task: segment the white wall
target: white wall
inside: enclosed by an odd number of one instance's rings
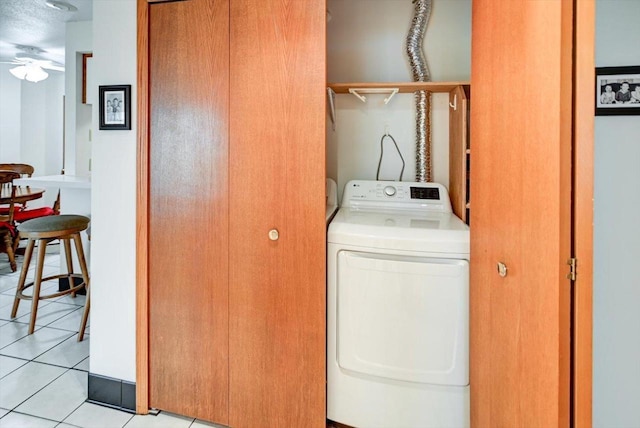
[[[60,172],[62,156],[62,108],[64,88],[64,73],[49,71],[49,76],[46,80],[36,83],[22,81],[21,88],[20,119],[19,123],[21,127],[20,162],[27,163],[34,166],[36,175],[45,175],[56,174]]]
[[[3,99],[0,103],[0,162],[6,163],[11,162],[20,163],[20,152],[21,130],[20,120],[21,104],[21,81],[15,78],[8,70],[14,66],[7,64],[0,64],[0,99]]]
[[[598,116],[595,121],[594,258],[594,293],[593,426],[597,428],[613,427],[640,428],[640,323],[640,229],[635,218],[640,211],[640,116]],[[598,0],[596,20],[596,66],[640,66],[640,25],[640,2],[624,0]]]
[[[135,314],[136,290],[135,274],[136,218],[136,85],[136,1],[100,0],[93,3],[93,80],[96,86],[90,89],[96,92],[99,85],[132,84],[132,130],[98,131],[98,108],[93,108],[92,177],[92,227],[91,288],[92,296],[90,369],[91,373],[134,382],[136,354],[135,342],[136,332]]]
[[[8,70],[14,66],[2,64],[0,68],[0,121],[0,162],[26,163],[34,166],[36,176],[59,174],[62,165],[63,111],[64,86],[65,80],[64,73],[48,70],[49,77],[42,81],[35,83],[17,79]],[[29,203],[31,208],[42,206],[52,206],[57,194],[54,190],[46,193],[42,199]]]
[[[65,128],[66,132],[65,171],[67,175],[86,175],[88,170],[88,159],[77,158],[77,152],[87,155],[84,149],[88,139],[88,130],[91,126],[90,117],[85,111],[92,108],[81,103],[81,76],[78,71],[82,69],[78,63],[79,53],[87,53],[92,51],[92,22],[88,21],[66,22],[65,71]],[[76,166],[87,165],[86,170]],[[103,3],[99,1],[93,3]]]
[[[327,0],[331,18],[327,25],[328,82],[404,82],[412,80],[411,68],[405,50],[406,38],[413,14],[413,3],[402,0]],[[336,95],[337,121],[334,132],[329,119],[327,129],[327,175],[337,181],[340,198],[346,181],[353,179],[374,179],[380,153],[380,140],[388,124],[389,133],[397,140],[406,163],[403,181],[415,181],[415,104],[412,94],[398,94],[385,106],[382,95],[369,95],[366,105],[352,95]],[[471,0],[435,0],[424,40],[424,51],[433,81],[470,80],[471,41]],[[432,106],[432,152],[434,180],[448,186],[448,94],[434,94]],[[387,138],[381,178],[398,180],[400,164],[392,144]]]
[[[29,158],[31,162],[25,162],[32,165],[36,171],[40,172],[44,170],[44,150],[37,150],[44,148],[45,128],[45,121],[41,119],[45,118],[46,105],[43,101],[45,98],[45,94],[43,82],[35,83],[23,82],[21,96],[22,100],[21,105],[21,154],[20,159],[24,160]]]
[[[58,173],[61,166],[62,153],[64,73],[48,70],[49,77],[42,81],[35,83],[17,79],[8,72],[14,66],[2,64],[0,68],[0,98],[2,102],[0,106],[0,161],[5,162],[29,163],[34,166],[36,175],[45,175]]]
[[[45,102],[45,114],[44,118],[45,124],[46,134],[43,141],[44,147],[44,171],[36,175],[55,175],[60,173],[62,168],[62,152],[64,128],[64,121],[63,123],[64,111],[65,73],[49,71],[49,77],[46,81],[45,94],[44,98]]]
[[[92,127],[92,115],[93,109],[91,104],[82,104],[82,76],[83,72],[82,53],[78,52],[76,55],[76,65],[75,70],[77,78],[75,83],[76,99],[76,139],[75,174],[81,176],[89,176],[90,170]],[[88,88],[93,91],[97,91],[97,88]]]

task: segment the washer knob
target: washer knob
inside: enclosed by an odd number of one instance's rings
[[[384,193],[388,196],[394,196],[396,193],[396,188],[393,186],[386,186],[384,189]]]

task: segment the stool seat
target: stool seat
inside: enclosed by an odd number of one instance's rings
[[[27,221],[17,226],[22,238],[41,238],[56,237],[68,234],[76,233],[87,229],[90,219],[87,217],[79,215],[59,215],[53,216],[41,217]]]
[[[19,237],[28,239],[21,273],[16,291],[11,317],[16,318],[20,300],[32,300],[28,335],[34,332],[39,301],[53,298],[70,293],[74,297],[81,287],[85,287],[87,292],[86,300],[78,336],[78,342],[83,340],[90,307],[90,282],[80,236],[80,232],[87,229],[90,219],[80,215],[58,215],[32,219],[24,222],[18,226]],[[58,275],[43,277],[44,260],[47,244],[57,238],[64,245],[67,273]],[[63,278],[67,278],[69,282],[69,289],[44,295],[40,293],[42,282]],[[36,243],[38,243],[38,254],[34,279],[32,282],[26,283],[27,274]],[[81,274],[74,273],[71,249],[71,241],[74,242],[77,256],[80,266]],[[32,295],[24,294],[25,289],[32,287]],[[83,282],[75,285],[74,278],[82,278]]]

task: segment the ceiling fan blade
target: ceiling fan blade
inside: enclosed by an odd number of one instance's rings
[[[64,72],[65,70],[65,68],[61,66],[50,64],[45,63],[43,64],[39,64],[41,68],[46,69]]]
[[[18,65],[27,65],[32,64],[37,66],[43,69],[47,69],[51,70],[64,72],[65,70],[64,66],[55,64],[50,60],[43,60],[34,58],[32,57],[18,56],[14,58],[12,63]]]

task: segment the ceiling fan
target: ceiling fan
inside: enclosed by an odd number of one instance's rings
[[[26,80],[32,82],[36,82],[41,81],[47,78],[48,74],[44,69],[64,72],[65,70],[63,66],[50,60],[40,59],[37,55],[43,52],[42,50],[34,47],[26,46],[18,46],[16,47],[24,52],[15,56],[13,60],[9,62],[1,62],[4,63],[16,65],[16,67],[9,69],[10,73],[21,80]]]

